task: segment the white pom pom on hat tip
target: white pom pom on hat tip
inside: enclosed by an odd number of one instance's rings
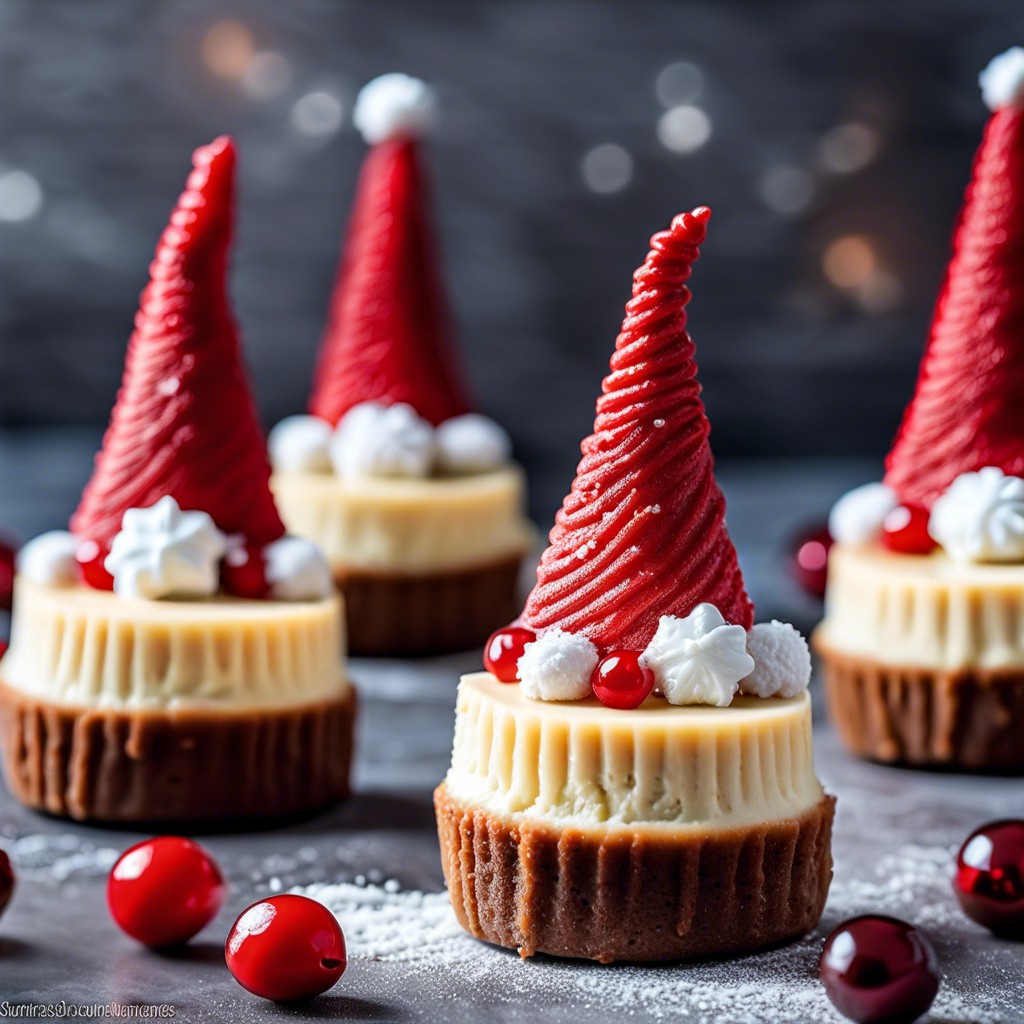
[[[422,137],[430,130],[434,122],[436,110],[436,97],[433,89],[421,79],[399,72],[392,72],[377,77],[364,85],[358,94],[353,111],[353,123],[368,145],[374,145],[399,136],[414,138]]]
[[[993,58],[979,75],[978,79],[985,105],[994,112],[1009,105],[1024,109],[1024,47],[1014,46]]]

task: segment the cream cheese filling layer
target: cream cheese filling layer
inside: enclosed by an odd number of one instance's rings
[[[830,551],[825,616],[817,637],[836,652],[864,657],[889,665],[954,670],[970,666],[992,669],[1024,669],[1024,565],[991,565],[956,563],[940,550],[926,556],[897,554],[874,545],[856,546],[835,544]]]
[[[478,568],[529,552],[536,533],[524,514],[525,476],[517,466],[509,466],[495,471],[465,476],[419,479],[364,478],[344,481],[329,473],[276,473],[271,480],[277,506],[289,532],[315,540],[336,571],[352,570],[414,575]]]
[[[340,599],[336,596],[312,602],[249,601],[224,597],[189,601],[131,599],[82,586],[52,587],[17,579],[11,645],[0,664],[0,681],[37,698],[63,704],[104,709],[210,708],[231,711],[299,705],[342,696],[350,689],[344,673],[344,642]]]
[[[544,820],[559,825],[618,825],[723,829],[797,817],[819,804],[824,792],[813,771],[810,698],[806,693],[791,699],[739,697],[729,707],[675,706],[653,697],[637,710],[611,710],[593,699],[562,703],[530,701],[516,684],[503,684],[486,672],[463,677],[459,688],[452,764],[444,783],[451,798],[500,815]]]

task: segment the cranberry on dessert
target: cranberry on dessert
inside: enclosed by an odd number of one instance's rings
[[[16,553],[14,547],[0,539],[0,610],[10,611],[13,604],[13,585],[15,570]]]
[[[820,962],[820,971],[827,995],[841,1013],[860,1024],[910,1024],[926,1012],[934,1000],[941,978],[935,953],[926,938],[912,925],[891,917],[870,915],[851,919],[835,929],[826,940]]]
[[[109,552],[94,541],[87,540],[82,542],[77,551],[75,557],[79,567],[79,571],[83,582],[94,589],[112,591],[114,587],[113,577],[106,569],[104,563],[106,557]]]
[[[0,850],[0,913],[3,912],[10,900],[15,886],[15,877],[12,865],[6,852]]]
[[[257,996],[279,1002],[288,1002],[313,998],[331,988],[341,977],[348,964],[343,933],[334,915],[318,901],[296,894],[283,894],[258,901],[245,910],[234,923],[225,944],[225,957],[228,968],[240,985]]]
[[[819,526],[800,533],[792,540],[790,559],[790,573],[799,585],[812,596],[822,598],[825,592],[827,575],[827,558],[832,539],[827,527]]]
[[[238,597],[260,600],[268,597],[270,588],[266,576],[265,564],[261,546],[246,544],[233,547],[228,550],[221,564],[221,583],[226,592]]]
[[[592,686],[596,697],[608,707],[624,710],[634,709],[644,702],[654,688],[655,678],[650,669],[640,663],[640,653],[621,649],[610,653],[599,662],[592,675]]]
[[[929,511],[920,505],[900,505],[889,513],[885,518],[883,524],[882,540],[885,547],[894,552],[908,554],[930,554],[937,546],[928,531]]]
[[[115,921],[129,936],[150,947],[172,946],[188,941],[213,919],[223,905],[227,891],[220,869],[207,851],[189,839],[172,836],[163,836],[141,842],[128,849],[116,862],[108,877],[107,896],[109,909]]]
[[[522,656],[526,645],[536,640],[536,634],[531,630],[521,627],[508,627],[494,632],[485,645],[483,659],[485,668],[498,679],[504,682],[518,682],[518,661]]]
[[[958,853],[954,889],[961,907],[968,916],[1000,937],[1024,938],[1024,820],[1010,819],[991,822],[977,829],[965,842]]]

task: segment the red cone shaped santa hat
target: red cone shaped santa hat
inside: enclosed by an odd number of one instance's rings
[[[974,162],[972,177],[954,235],[953,254],[939,296],[916,390],[887,461],[885,479],[903,503],[930,506],[959,474],[994,465],[1011,475],[1024,476],[1024,49],[1015,48],[995,59],[981,76],[983,96],[993,112]]]
[[[194,152],[192,172],[158,244],[128,347],[123,380],[96,465],[70,526],[72,532],[105,548],[120,529],[125,510],[148,507],[168,494],[184,509],[207,512],[225,534],[240,534],[258,546],[279,538],[285,532],[269,491],[269,467],[226,290],[228,251],[232,236],[235,153],[233,141],[223,136]]]
[[[371,400],[409,403],[417,413],[435,425],[471,409],[455,355],[452,326],[440,272],[440,257],[429,212],[429,201],[418,154],[418,137],[427,129],[433,114],[433,95],[421,81],[399,74],[388,74],[369,83],[359,94],[353,120],[371,147],[361,173],[340,267],[333,290],[309,407],[310,412],[334,425],[355,404]]]
[[[646,262],[634,273],[633,292],[598,403],[593,435],[584,440],[577,475],[558,515],[521,620],[534,631],[554,627],[583,635],[604,649],[644,650],[663,615],[687,616],[699,602],[713,603],[727,621],[749,628],[753,617],[734,548],[725,527],[725,501],[714,477],[708,425],[696,376],[693,342],[686,329],[687,282],[711,212],[704,206],[676,217],[668,230],[654,235]]]

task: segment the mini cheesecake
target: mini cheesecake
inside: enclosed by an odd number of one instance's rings
[[[362,169],[330,305],[306,417],[289,417],[270,432],[274,492],[288,530],[323,547],[346,601],[350,645],[354,653],[411,656],[474,648],[515,613],[520,565],[533,546],[534,534],[524,513],[524,473],[511,461],[509,437],[497,425],[474,412],[462,378],[429,210],[429,190],[420,159],[420,138],[428,129],[434,105],[433,93],[422,81],[392,73],[369,82],[357,97],[353,119],[370,147]]]
[[[725,500],[717,485],[685,310],[690,274],[711,211],[699,207],[653,237],[647,259],[634,275],[633,293],[572,487],[557,516],[533,589],[515,623],[493,635],[484,649],[484,673],[465,676],[460,683],[451,769],[434,794],[442,862],[457,919],[472,936],[520,951],[597,960],[656,961],[750,951],[802,935],[820,919],[832,875],[830,844],[834,799],[824,792],[813,771],[808,644],[788,623],[756,623],[725,521]]]
[[[829,523],[835,542],[829,554],[825,617],[814,638],[824,672],[830,714],[843,741],[855,753],[881,762],[980,772],[1024,772],[1024,515],[1024,287],[1024,51],[1016,47],[993,60],[980,79],[984,98],[991,110],[953,240],[953,252],[934,315],[915,391],[887,459],[884,481],[855,489],[835,504]]]

